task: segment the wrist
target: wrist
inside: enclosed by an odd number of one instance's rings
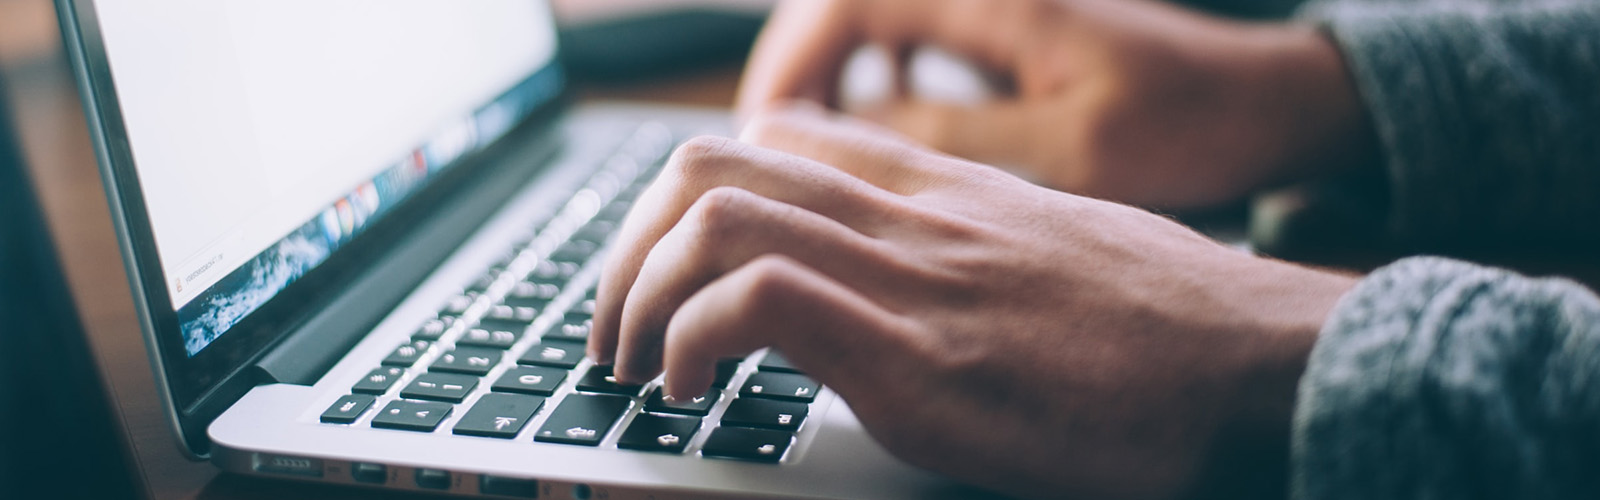
[[[1273,48],[1263,60],[1263,89],[1258,90],[1259,95],[1274,96],[1276,101],[1263,124],[1284,131],[1280,140],[1283,148],[1272,162],[1273,170],[1266,178],[1269,184],[1277,185],[1336,175],[1363,167],[1376,165],[1379,153],[1378,141],[1365,105],[1361,99],[1343,54],[1330,36],[1317,26],[1304,24],[1279,24],[1266,27]]]

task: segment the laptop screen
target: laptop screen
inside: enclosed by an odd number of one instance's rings
[[[555,36],[547,4],[525,0],[475,0],[467,3],[430,0],[286,0],[255,2],[103,0],[95,7],[139,185],[145,202],[161,268],[188,355],[196,355],[300,277],[318,266],[392,207],[451,167],[454,160],[493,141],[560,90],[561,79],[554,61]]]

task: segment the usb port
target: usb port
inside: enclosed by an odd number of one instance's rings
[[[324,474],[322,460],[313,458],[279,455],[258,454],[256,457],[255,470],[259,472],[275,474],[314,477],[320,477]]]

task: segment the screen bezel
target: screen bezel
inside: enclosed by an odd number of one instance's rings
[[[234,382],[244,376],[252,363],[314,314],[321,305],[339,292],[338,284],[362,273],[368,266],[370,254],[407,235],[407,229],[441,203],[467,179],[491,165],[475,160],[491,148],[484,147],[459,159],[310,272],[293,283],[192,357],[184,347],[178,314],[166,285],[145,203],[97,17],[94,0],[56,0],[64,39],[75,69],[108,200],[151,363],[164,404],[187,452],[196,457],[205,456],[204,427],[243,393]],[[534,121],[549,121],[569,98],[570,89],[562,82],[556,97],[538,105],[520,125],[501,137],[516,135],[514,130]],[[563,66],[557,54],[548,63],[528,75]]]

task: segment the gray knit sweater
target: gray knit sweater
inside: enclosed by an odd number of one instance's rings
[[[1600,299],[1578,284],[1560,280],[1537,280],[1461,262],[1434,258],[1411,258],[1376,271],[1343,298],[1324,327],[1300,386],[1293,430],[1291,492],[1299,500],[1329,499],[1600,498]],[[1422,246],[1483,242],[1557,244],[1586,248],[1600,255],[1600,145],[1600,2],[1474,3],[1378,3],[1336,0],[1306,6],[1300,16],[1322,23],[1341,46],[1382,144],[1392,204],[1389,220],[1394,233]]]

